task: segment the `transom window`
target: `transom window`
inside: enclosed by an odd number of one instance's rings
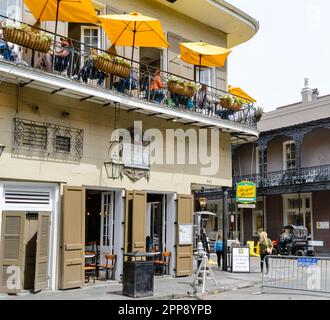
[[[291,170],[296,169],[296,147],[294,141],[287,141],[283,143],[283,164],[284,170]]]

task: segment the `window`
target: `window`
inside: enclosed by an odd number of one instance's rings
[[[294,194],[290,195],[283,195],[284,219],[284,224],[292,224],[298,226],[305,226],[308,230],[310,236],[312,233],[312,217],[311,200],[312,202],[311,194],[300,194],[300,196],[298,194]]]
[[[55,135],[55,150],[56,152],[69,153],[71,152],[71,138],[66,136]]]
[[[267,173],[267,149],[266,147],[264,153],[263,158],[263,166],[262,163],[262,155],[260,150],[259,147],[256,147],[256,173],[259,174],[262,172],[266,175]],[[263,172],[262,170],[263,168]]]
[[[196,67],[195,68],[195,77],[196,81],[200,81],[199,82],[208,86],[211,86],[212,84],[212,69],[203,67],[199,68],[198,66]]]
[[[252,228],[253,236],[255,237],[259,236],[259,233],[265,229],[264,214],[264,204],[263,200],[258,199],[256,205],[255,209],[253,209],[252,218]]]
[[[22,130],[23,128],[22,137],[22,145],[28,147],[38,149],[47,149],[47,143],[48,135],[47,126],[43,125],[38,125],[34,123],[23,123]]]
[[[65,154],[65,157],[70,156],[74,158],[81,159],[83,155],[83,150],[84,130],[78,129],[34,121],[18,118],[14,118],[14,151],[18,154],[25,154],[26,149],[32,156],[34,151],[37,157],[44,156],[51,157],[56,155],[57,158],[61,154]]]
[[[83,44],[96,48],[101,48],[101,43],[100,28],[96,27],[89,27],[83,26],[81,30],[81,38],[82,36],[81,42],[83,43],[82,46],[82,51],[89,51]]]
[[[283,169],[286,170],[292,170],[296,168],[296,147],[294,141],[287,141],[283,143]]]
[[[17,0],[1,0],[0,3],[0,14],[11,18],[16,18],[17,20],[18,16],[17,15],[20,7],[19,5],[19,1]]]

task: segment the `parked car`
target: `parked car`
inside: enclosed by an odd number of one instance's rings
[[[282,255],[305,256],[314,256],[314,251],[313,247],[310,247],[308,243],[309,239],[308,234],[308,228],[301,226],[289,225],[285,225],[279,240],[273,242],[274,246],[273,253],[275,255]]]

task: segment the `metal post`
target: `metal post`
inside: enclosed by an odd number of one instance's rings
[[[223,271],[227,271],[227,239],[228,235],[227,224],[227,204],[228,192],[228,188],[226,187],[224,187],[222,188],[223,192],[223,258],[223,268],[222,266]]]
[[[60,1],[62,0],[57,0],[56,17],[55,25],[55,29],[54,44],[53,49],[52,66],[52,71],[56,70],[55,69],[55,62],[56,46],[57,37],[58,21],[59,11]]]

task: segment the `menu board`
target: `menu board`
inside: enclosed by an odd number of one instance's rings
[[[193,225],[191,224],[179,224],[179,245],[191,245],[193,242]]]
[[[249,247],[232,247],[232,272],[243,273],[249,273],[250,271],[250,258]]]

